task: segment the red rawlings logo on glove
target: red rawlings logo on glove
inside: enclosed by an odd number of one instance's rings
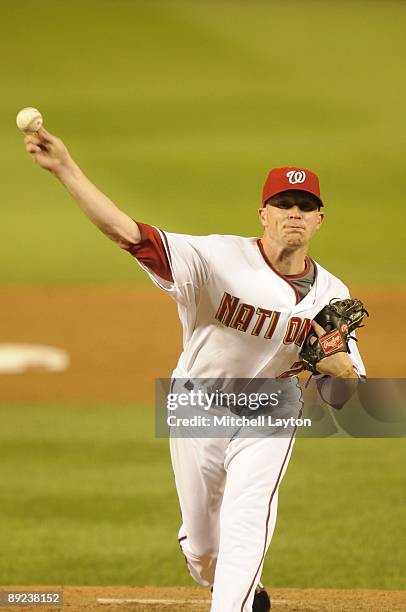
[[[335,330],[319,338],[319,342],[323,350],[325,355],[327,356],[339,350],[344,348],[344,342],[338,330]]]

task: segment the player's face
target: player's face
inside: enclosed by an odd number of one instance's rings
[[[307,245],[314,234],[320,228],[324,215],[320,211],[317,203],[313,198],[309,197],[303,192],[286,192],[273,200],[263,208],[259,209],[260,220],[264,228],[264,234],[269,239],[276,242],[283,247],[302,247]]]

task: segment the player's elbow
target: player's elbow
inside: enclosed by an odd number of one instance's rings
[[[359,381],[359,378],[340,378],[325,376],[317,380],[317,386],[321,399],[336,410],[342,409],[347,402],[351,399],[357,390]]]
[[[120,248],[124,250],[130,250],[136,246],[141,240],[141,235],[137,225],[134,221],[133,224],[124,226],[119,225],[115,226],[111,225],[100,227],[101,231]]]

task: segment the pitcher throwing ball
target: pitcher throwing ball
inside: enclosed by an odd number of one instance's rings
[[[336,407],[342,406],[351,396],[365,371],[355,342],[349,336],[346,322],[337,330],[325,329],[313,319],[333,300],[350,300],[349,291],[343,283],[308,256],[309,244],[314,234],[321,228],[324,216],[317,175],[305,168],[285,167],[272,169],[266,179],[258,215],[263,232],[260,239],[229,235],[192,236],[166,232],[144,222],[136,222],[123,212],[88,179],[72,158],[62,141],[41,127],[38,133],[24,137],[27,150],[38,164],[56,176],[72,195],[83,211],[103,233],[135,258],[157,286],[176,300],[183,329],[183,350],[173,374],[174,387],[193,388],[196,380],[281,379],[296,383],[296,375],[306,367],[318,377],[318,388],[324,400]],[[212,588],[211,612],[254,612],[270,610],[269,597],[259,581],[276,522],[278,491],[292,452],[296,427],[289,436],[242,437],[236,429],[227,437],[170,437],[170,449],[182,517],[179,541],[191,575],[200,584]],[[300,354],[305,344],[308,350],[304,362]],[[219,404],[215,409],[220,413],[229,410]],[[291,408],[299,416],[300,406]]]

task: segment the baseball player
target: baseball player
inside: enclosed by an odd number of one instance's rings
[[[322,225],[324,214],[317,175],[305,168],[287,167],[270,170],[263,189],[262,204],[258,212],[263,231],[261,239],[227,235],[195,236],[167,232],[142,222],[135,222],[92,184],[73,160],[63,142],[42,128],[37,135],[25,136],[26,149],[38,164],[55,175],[65,186],[91,221],[114,242],[133,255],[155,284],[176,300],[183,329],[183,350],[172,376],[175,388],[192,388],[196,380],[279,379],[294,381],[303,367],[299,352],[311,329],[323,340],[326,331],[313,320],[318,312],[333,298],[349,298],[348,289],[343,283],[308,256],[309,241]],[[170,437],[170,450],[182,516],[179,541],[191,575],[199,584],[213,588],[211,612],[256,612],[270,610],[269,598],[260,581],[263,564],[276,522],[278,491],[292,452],[296,427],[286,436]],[[317,365],[322,397],[332,405],[342,405],[351,395],[365,370],[355,343],[351,340],[351,353],[343,351],[324,357]]]

